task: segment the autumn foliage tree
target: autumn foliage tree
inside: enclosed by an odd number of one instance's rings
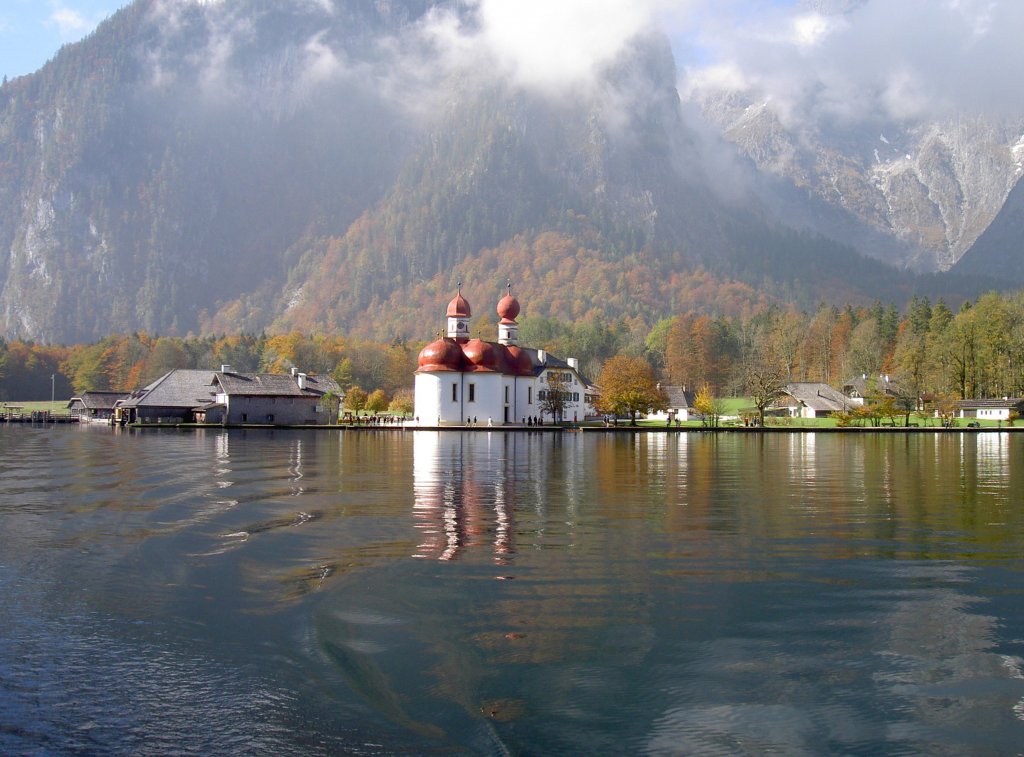
[[[409,388],[404,388],[396,391],[392,398],[388,408],[389,412],[397,415],[404,416],[411,415],[414,410],[414,393]]]
[[[352,386],[346,393],[342,405],[347,410],[357,413],[365,409],[367,401],[369,395],[365,390],[358,386]]]
[[[372,413],[379,413],[387,410],[390,401],[386,393],[381,389],[376,389],[367,396],[365,406],[365,410]]]
[[[721,399],[715,396],[709,384],[705,382],[698,391],[694,403],[694,409],[701,414],[703,425],[713,428],[717,428],[724,411],[724,405]]]
[[[651,365],[641,358],[620,355],[612,358],[605,364],[598,380],[600,395],[597,408],[602,412],[617,415],[629,415],[631,425],[636,425],[636,414],[651,411],[666,410],[668,405],[668,398],[654,377]]]

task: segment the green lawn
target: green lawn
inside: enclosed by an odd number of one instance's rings
[[[735,416],[739,415],[741,411],[756,411],[752,397],[729,397],[721,400],[724,410],[724,415],[729,416]]]
[[[8,409],[13,409],[17,412],[26,412],[24,413],[52,411],[55,414],[64,414],[68,412],[67,409],[68,399],[57,399],[52,403],[49,401],[17,401],[13,400],[4,402],[2,407],[0,407],[0,413]]]
[[[811,419],[795,418],[766,417],[765,422],[767,427],[786,428],[834,428],[838,426],[837,420],[830,418]],[[723,407],[723,417],[736,417],[742,413],[756,415],[756,410],[752,397],[729,397],[720,399]],[[966,419],[955,419],[954,428],[966,428],[968,423],[977,423],[982,427],[1007,427],[1011,424],[990,420]],[[940,419],[931,417],[925,419],[913,414],[910,419],[911,426],[934,428],[940,426]],[[640,420],[637,425],[648,427],[665,427],[665,421],[654,421]],[[869,428],[874,427],[869,420],[852,423],[850,427]],[[700,421],[691,421],[681,424],[682,428],[690,427],[695,428],[704,427]],[[903,417],[898,417],[895,422],[896,427],[903,427]],[[724,426],[737,425],[737,423],[727,421],[720,424]],[[887,419],[883,425],[889,428],[889,423]]]

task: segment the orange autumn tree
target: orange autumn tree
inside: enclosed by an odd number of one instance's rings
[[[608,360],[601,372],[598,382],[600,397],[596,406],[602,412],[617,415],[629,414],[631,425],[636,425],[636,414],[667,409],[668,398],[655,379],[651,366],[641,358],[619,355]]]

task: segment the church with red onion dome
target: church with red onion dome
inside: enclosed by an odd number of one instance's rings
[[[420,353],[415,378],[415,415],[419,426],[434,427],[481,425],[498,426],[522,426],[542,420],[580,421],[596,413],[592,405],[595,389],[580,372],[578,359],[563,361],[541,350],[518,345],[518,319],[521,303],[511,294],[511,283],[497,305],[498,341],[492,342],[470,337],[471,306],[462,293],[460,284],[457,294],[449,303],[446,312],[446,335],[426,345]],[[542,403],[549,386],[555,382],[564,394],[562,418],[543,417]]]

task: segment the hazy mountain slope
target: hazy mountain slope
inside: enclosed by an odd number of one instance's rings
[[[999,214],[975,243],[959,260],[953,270],[957,273],[989,276],[1002,282],[1018,284],[1024,283],[1024,184],[1018,183],[1010,194]]]
[[[395,334],[423,336],[421,319],[404,307],[409,289],[428,283],[432,292],[444,281],[451,288],[463,271],[489,280],[496,293],[507,278],[545,314],[571,319],[589,311],[608,317],[628,315],[656,318],[668,313],[676,300],[672,283],[679,273],[701,267],[725,282],[736,281],[780,299],[797,298],[812,306],[824,295],[863,300],[885,295],[899,298],[913,287],[912,279],[845,247],[813,235],[799,235],[773,224],[766,209],[749,193],[727,197],[715,192],[697,141],[680,119],[671,54],[663,40],[643,40],[610,72],[600,92],[568,102],[500,90],[460,91],[457,103],[413,157],[384,201],[366,213],[343,238],[315,241],[292,276],[283,301],[270,308],[282,313],[276,328],[349,328],[381,338]],[[524,259],[525,253],[487,253],[490,269],[477,265],[482,250],[527,248],[535,254],[567,255],[566,246],[536,244],[548,234],[578,242],[574,263]],[[577,261],[586,259],[596,278],[622,282],[645,295],[638,298],[589,281]],[[231,313],[246,309],[239,303],[230,303]]]
[[[39,73],[10,82],[0,96],[0,151],[11,170],[2,183],[0,245],[10,252],[0,274],[3,333],[47,340],[92,339],[115,330],[186,331],[197,327],[199,311],[263,285],[279,286],[292,263],[283,252],[307,230],[340,233],[394,180],[408,141],[401,115],[374,92],[374,83],[351,75],[309,79],[318,61],[309,59],[309,39],[322,39],[316,14],[282,13],[274,3],[252,3],[245,16],[248,33],[218,47],[217,39],[237,21],[198,6],[177,6],[170,19],[160,2],[138,2],[117,14],[82,43],[68,47]],[[410,14],[398,3],[350,4],[351,16],[331,19],[343,50],[370,44],[362,36],[406,21]],[[209,57],[219,49],[224,60]]]
[[[552,315],[657,318],[685,305],[684,290],[713,309],[708,287],[734,288],[748,302],[771,298],[815,305],[822,297],[863,301],[907,296],[922,282],[860,255],[856,248],[905,255],[885,228],[799,184],[736,159],[730,146],[685,119],[675,87],[677,69],[665,37],[639,35],[585,84],[552,92],[517,84],[478,61],[451,61],[459,47],[444,36],[474,30],[473,5],[423,0],[336,0],[332,2],[242,0],[202,3],[137,0],[35,74],[9,82],[0,93],[0,334],[46,341],[85,341],[140,328],[157,333],[334,327],[378,336],[430,334],[423,298],[444,298],[459,275],[498,288],[509,276]],[[777,140],[760,164],[802,165],[798,148],[767,121]],[[870,192],[852,178],[844,195]],[[930,292],[960,284],[929,282]]]
[[[787,180],[810,200],[822,201],[838,211],[801,219],[807,201],[779,208],[783,218],[852,243],[873,256],[922,270],[945,270],[951,267],[984,231],[1022,175],[1021,158],[1024,153],[1024,124],[1013,122],[997,123],[980,118],[962,118],[913,126],[881,122],[858,124],[856,128],[837,123],[804,124],[782,120],[771,102],[755,93],[712,84],[694,86],[688,95],[727,140],[734,143],[764,172]],[[843,216],[852,217],[883,235],[850,237],[863,232],[855,227],[844,229]]]

